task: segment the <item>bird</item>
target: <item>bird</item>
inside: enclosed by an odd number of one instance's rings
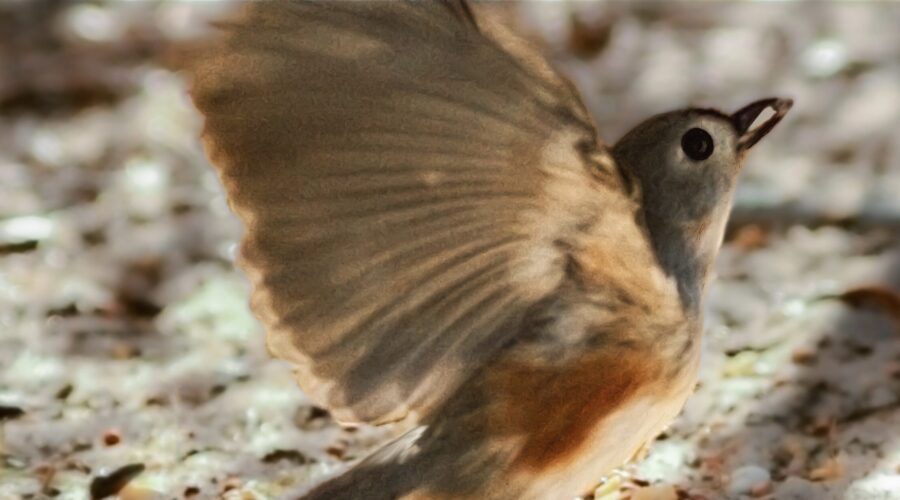
[[[775,97],[758,100],[730,114],[708,108],[686,108],[651,116],[611,145],[603,141],[576,88],[532,47],[491,27],[466,1],[252,2],[222,21],[191,70],[193,102],[205,118],[201,142],[244,229],[237,261],[251,284],[250,305],[265,330],[270,354],[291,363],[301,389],[342,423],[380,424],[403,421],[406,431],[346,470],[300,493],[305,500],[382,499],[562,499],[581,494],[642,450],[676,417],[696,385],[703,326],[703,299],[730,212],[737,179],[750,149],[784,117],[793,101]]]

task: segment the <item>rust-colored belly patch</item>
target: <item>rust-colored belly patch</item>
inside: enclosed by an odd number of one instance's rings
[[[513,463],[513,467],[538,471],[564,464],[575,456],[606,417],[612,414],[643,387],[657,380],[660,371],[652,355],[631,351],[617,355],[587,356],[568,366],[561,367],[538,364],[504,361],[496,368],[491,370],[486,382],[493,403],[489,425],[499,433],[523,435],[526,439],[523,447]]]

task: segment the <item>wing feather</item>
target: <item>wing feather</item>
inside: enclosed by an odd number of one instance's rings
[[[204,140],[233,208],[246,226],[240,260],[253,286],[252,307],[266,328],[271,352],[296,364],[300,386],[342,420],[381,422],[431,410],[517,333],[528,308],[555,290],[565,275],[565,240],[578,225],[597,215],[602,197],[624,197],[609,160],[597,163],[590,159],[607,154],[572,87],[558,76],[509,54],[482,33],[465,2],[255,2],[233,19],[220,23],[221,36],[195,70],[193,98],[206,118]]]

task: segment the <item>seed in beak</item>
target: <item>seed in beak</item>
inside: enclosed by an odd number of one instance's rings
[[[793,99],[768,98],[753,102],[731,115],[731,120],[739,135],[738,150],[745,150],[750,148],[771,131],[793,105]],[[761,114],[767,109],[771,109],[775,113],[755,128],[750,128]]]

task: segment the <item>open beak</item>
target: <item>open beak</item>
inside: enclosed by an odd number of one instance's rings
[[[756,101],[742,108],[731,115],[732,122],[739,134],[738,150],[743,151],[749,149],[770,132],[785,115],[794,103],[792,99],[769,98]],[[764,122],[754,128],[750,128],[763,111],[770,107],[775,113]]]

